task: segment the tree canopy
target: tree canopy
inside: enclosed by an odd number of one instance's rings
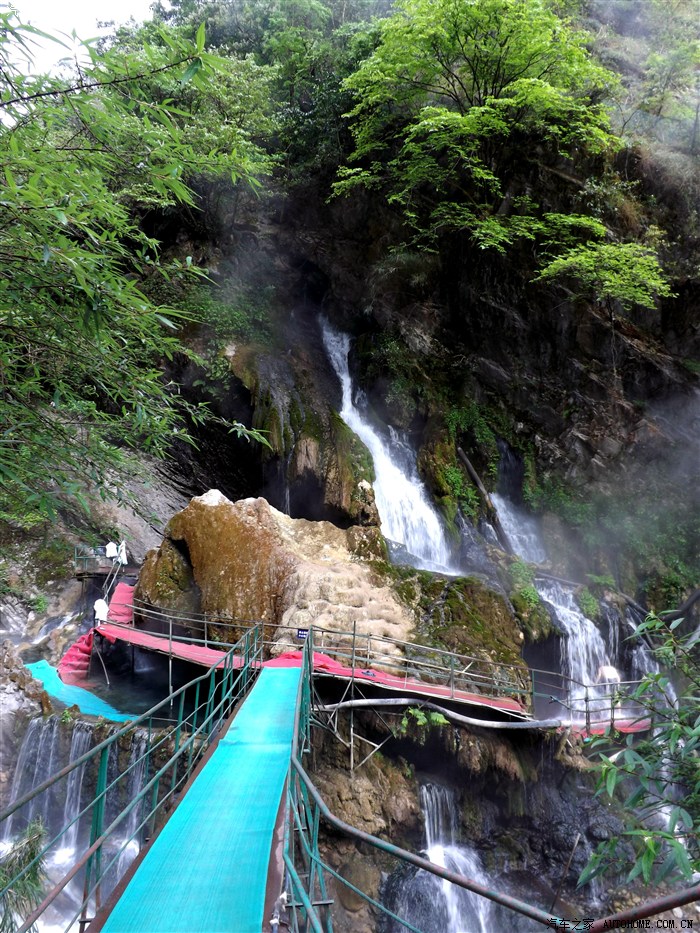
[[[0,17],[0,146],[3,168],[0,178],[0,469],[5,499],[43,512],[52,508],[58,492],[79,492],[86,480],[103,489],[105,469],[120,464],[125,448],[139,448],[162,454],[182,427],[183,400],[163,378],[162,360],[181,350],[173,311],[153,305],[139,283],[155,275],[178,276],[190,273],[189,262],[161,262],[157,243],[144,233],[138,222],[139,211],[194,202],[187,181],[200,174],[253,181],[265,160],[229,115],[214,132],[208,116],[231,73],[230,65],[204,52],[204,28],[191,40],[163,31],[160,43],[134,51],[116,48],[101,54],[89,47],[89,62],[68,82],[52,76],[25,76],[17,65],[19,50],[27,50],[35,32],[7,12]],[[189,410],[190,417],[203,418],[202,410]],[[209,94],[206,108],[196,105]]]
[[[559,270],[547,264],[572,249],[582,250],[609,234],[601,221],[578,207],[572,195],[565,210],[553,210],[534,197],[540,179],[549,172],[563,178],[597,162],[603,167],[619,145],[611,131],[603,101],[617,85],[617,76],[594,61],[587,48],[588,37],[561,18],[547,0],[401,0],[394,15],[382,22],[378,47],[345,82],[356,98],[350,114],[356,145],[350,164],[342,168],[334,191],[342,194],[361,184],[385,193],[389,203],[400,208],[415,242],[433,249],[453,233],[466,236],[475,247],[505,252],[515,244],[529,241],[537,246],[538,263],[549,279]],[[654,299],[651,285],[644,294],[644,305]],[[657,263],[654,280],[663,278]],[[648,266],[657,262],[650,250]]]

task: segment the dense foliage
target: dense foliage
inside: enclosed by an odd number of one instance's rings
[[[40,903],[45,893],[44,886],[46,879],[44,860],[40,856],[46,840],[46,833],[40,818],[31,821],[26,829],[4,853],[0,858],[0,889],[4,892],[0,901],[0,933],[13,933],[18,929],[20,918],[26,918]],[[14,884],[10,884],[15,879]]]
[[[332,192],[351,198],[370,191],[372,276],[410,295],[402,304],[438,308],[440,261],[454,243],[466,244],[463,255],[505,258],[537,287],[560,287],[579,309],[606,308],[614,343],[616,315],[657,309],[658,299],[672,294],[659,257],[670,263],[668,243],[700,227],[696,202],[700,109],[697,87],[700,46],[693,28],[694,0],[631,0],[623,4],[561,0],[178,0],[155,6],[153,23],[119,30],[68,79],[26,75],[17,63],[36,33],[9,13],[0,14],[0,469],[2,516],[52,511],[65,493],[80,497],[88,485],[104,495],[133,452],[164,454],[189,425],[212,415],[188,402],[162,372],[175,354],[187,354],[181,326],[201,320],[223,340],[269,340],[269,283],[233,278],[215,290],[180,244],[166,255],[156,235],[165,216],[214,239],[244,192],[289,203],[302,192],[321,206]],[[658,717],[659,727],[642,746],[629,743],[619,758],[604,758],[603,787],[611,794],[635,781],[626,803],[641,808],[645,822],[595,856],[592,873],[613,867],[626,842],[636,851],[630,878],[700,867],[697,848],[696,751],[700,728],[692,687],[698,680],[695,639],[672,630],[659,651],[660,661],[678,664],[688,686],[677,705],[668,702],[668,682],[658,674],[647,678],[635,698]],[[617,512],[604,507],[581,484],[566,494],[554,483],[536,488],[541,507],[561,513],[592,551],[622,554],[662,569],[664,605],[676,600],[692,581],[698,550],[698,516],[686,515],[685,474],[674,488],[675,504],[658,514],[655,485],[644,476],[645,502],[625,477],[629,499],[617,498]],[[374,367],[391,385],[386,397],[411,418],[417,396],[427,412],[428,377],[403,344],[400,321],[374,336]],[[677,186],[685,201],[683,230],[662,230],[656,196],[623,176],[622,162],[649,160],[649,139],[661,144],[665,164],[680,157],[690,183]],[[452,448],[460,432],[485,450],[485,470],[495,472],[498,456],[496,434],[468,399],[454,397],[444,392],[443,424]],[[446,460],[436,475],[447,497],[475,518],[480,505],[457,460]],[[517,561],[511,567],[513,590],[525,604],[538,602],[529,570]],[[683,274],[697,281],[697,255],[690,251]],[[217,357],[217,377],[229,378],[228,360]],[[664,634],[661,622],[649,620],[646,631]],[[675,798],[674,787],[690,788],[683,804]],[[451,376],[465,366],[453,353]],[[664,815],[664,828],[654,828],[654,813]],[[622,79],[615,63],[629,62]],[[234,422],[231,431],[255,435]]]
[[[162,32],[161,42],[132,53],[119,47],[100,55],[88,48],[89,61],[71,83],[51,76],[26,76],[17,65],[20,51],[27,49],[34,30],[18,24],[11,13],[0,19],[0,147],[2,154],[0,249],[0,421],[2,428],[0,467],[5,501],[21,509],[51,510],[60,491],[78,495],[88,482],[104,491],[106,468],[121,464],[125,448],[164,452],[182,427],[183,401],[162,376],[162,361],[181,349],[172,312],[151,304],[140,283],[150,277],[186,275],[189,262],[161,262],[158,243],[144,233],[137,219],[144,211],[194,203],[188,180],[200,175],[253,179],[262,162],[258,151],[238,129],[232,113],[212,130],[211,114],[232,79],[231,65],[205,53],[203,28],[192,41]],[[189,408],[189,417],[202,418],[206,413]]]
[[[640,875],[645,882],[660,881],[676,872],[689,880],[700,868],[700,763],[697,756],[700,743],[700,705],[697,694],[700,682],[699,630],[683,632],[683,618],[668,623],[657,616],[650,616],[638,627],[636,635],[656,642],[655,655],[662,669],[674,671],[675,686],[666,674],[654,672],[645,675],[632,697],[642,716],[649,716],[654,727],[641,742],[633,735],[627,736],[624,748],[615,754],[600,752],[602,762],[599,793],[622,800],[627,824],[625,832],[600,845],[581,879],[581,883],[603,872],[623,874],[629,883]],[[596,748],[607,745],[609,740],[604,738],[593,743]]]
[[[399,207],[417,243],[437,249],[447,235],[462,234],[478,248],[505,252],[516,243],[533,242],[542,278],[572,277],[585,279],[588,267],[599,264],[603,255],[614,272],[605,278],[605,296],[624,304],[653,305],[655,296],[668,291],[653,248],[615,241],[602,245],[611,232],[592,212],[576,210],[572,199],[566,211],[552,211],[536,194],[544,174],[586,174],[597,160],[600,172],[619,144],[611,130],[603,100],[616,92],[617,76],[594,61],[587,48],[588,37],[559,16],[547,0],[486,0],[474,4],[447,0],[401,0],[394,15],[382,24],[378,47],[345,82],[357,100],[350,114],[356,145],[351,165],[342,169],[334,190],[344,194],[360,184],[385,193],[389,203]],[[645,275],[635,275],[632,259],[643,258]]]

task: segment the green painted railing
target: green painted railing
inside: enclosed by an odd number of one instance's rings
[[[366,902],[376,915],[382,914],[392,919],[411,933],[423,933],[420,929],[345,878],[322,857],[319,846],[321,823],[325,823],[333,831],[379,851],[401,863],[410,864],[548,927],[561,928],[562,919],[516,898],[489,889],[470,879],[441,867],[417,855],[351,826],[338,818],[329,810],[302,763],[302,758],[310,748],[310,728],[312,720],[311,688],[310,684],[313,668],[314,632],[312,628],[303,653],[303,670],[298,693],[294,739],[287,785],[284,853],[285,879],[289,901],[287,922],[292,933],[333,933],[332,900],[329,896],[328,879],[332,878]]]
[[[82,884],[82,896],[71,903],[70,916],[64,921],[66,930],[78,921],[81,929],[103,905],[106,896],[121,880],[120,858],[132,841],[139,845],[152,837],[190,779],[195,768],[242,697],[246,694],[259,670],[262,657],[261,629],[253,626],[222,658],[216,665],[113,734],[0,812],[0,836],[9,819],[18,817],[41,808],[42,800],[48,798],[54,810],[66,796],[70,775],[80,768],[86,780],[95,780],[95,797],[44,844],[41,853],[0,891],[0,898],[40,861],[49,865],[50,888],[40,905],[18,926],[18,933],[26,933],[73,882],[73,893]],[[60,865],[60,852],[65,848],[70,828],[91,822],[88,837],[79,839],[65,871]],[[127,800],[131,776],[139,768],[143,773],[139,789]],[[130,759],[127,768],[110,767],[110,762],[118,762],[120,754]],[[129,753],[135,738],[145,747],[137,757]],[[128,824],[131,831],[124,835]]]
[[[23,875],[40,859],[54,858],[72,827],[90,822],[90,832],[78,845],[67,869],[52,873],[51,888],[38,908],[19,926],[19,933],[26,933],[71,884],[82,887],[82,894],[71,907],[66,928],[78,921],[81,930],[102,907],[106,898],[121,879],[120,857],[133,841],[139,845],[152,838],[193,775],[193,771],[237,703],[246,693],[270,645],[263,640],[263,625],[250,625],[242,638],[222,658],[218,664],[109,737],[0,813],[0,836],[7,821],[36,807],[44,794],[49,794],[55,810],[67,792],[68,781],[78,768],[83,768],[87,784],[94,782],[95,797],[48,841],[34,863],[24,867]],[[385,860],[407,863],[475,893],[546,926],[558,928],[564,921],[510,896],[503,895],[345,823],[330,812],[301,762],[311,746],[314,649],[325,651],[358,667],[385,654],[385,640],[363,635],[348,644],[331,645],[331,633],[311,627],[301,645],[303,667],[297,699],[295,728],[287,787],[284,855],[285,883],[290,899],[288,910],[290,929],[296,933],[313,929],[317,933],[333,933],[329,879],[357,894],[376,915],[384,914],[412,933],[422,932],[342,876],[320,854],[322,824],[362,845],[377,849]],[[415,676],[417,660],[426,682],[438,682],[449,669],[449,685],[455,688],[458,657],[408,658]],[[123,767],[114,767],[115,758],[133,746],[135,734],[145,750]],[[140,767],[144,771],[138,791],[125,800],[131,775]],[[610,694],[619,696],[625,685],[611,685]],[[17,881],[21,874],[0,891],[0,897]],[[474,667],[459,672],[474,677]],[[384,662],[402,663],[396,655]],[[122,798],[116,813],[114,799]],[[276,637],[274,645],[279,652],[280,642]]]

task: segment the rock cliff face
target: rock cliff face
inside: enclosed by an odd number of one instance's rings
[[[638,588],[638,581],[657,571],[641,551],[622,568],[618,557],[630,544],[614,537],[640,500],[651,514],[683,461],[699,408],[697,384],[697,293],[687,286],[654,313],[637,311],[613,315],[594,304],[531,282],[533,257],[527,253],[506,259],[473,249],[466,239],[455,236],[439,254],[423,254],[401,246],[397,218],[367,193],[332,202],[311,183],[292,194],[284,210],[273,199],[248,204],[244,212],[255,241],[236,241],[217,266],[219,282],[245,280],[247,266],[254,268],[256,289],[272,289],[268,342],[231,338],[221,353],[232,379],[228,395],[236,395],[249,422],[265,432],[271,448],[236,448],[227,477],[224,463],[207,478],[231,498],[258,494],[295,517],[330,520],[341,527],[378,522],[372,503],[365,501],[360,483],[373,480],[365,449],[337,417],[341,391],[323,349],[318,321],[321,314],[355,337],[351,358],[354,380],[369,402],[368,415],[407,431],[418,453],[421,472],[450,522],[469,482],[455,457],[455,441],[463,446],[491,488],[496,465],[482,438],[484,425],[527,458],[529,487],[543,491],[538,507],[546,512],[562,483],[573,498],[611,502],[628,497],[609,533],[593,546],[582,533],[575,543],[584,558],[582,566],[557,564],[557,572],[575,577],[582,571],[615,576],[622,587],[644,599],[653,587]],[[449,424],[454,412],[474,410],[479,418],[470,426]],[[692,546],[673,558],[691,562]],[[208,488],[203,468],[195,492]],[[553,206],[562,194],[555,185],[549,192]],[[681,483],[667,494],[677,501]]]
[[[576,891],[577,878],[586,861],[592,844],[620,831],[620,819],[593,795],[594,781],[577,747],[561,736],[496,733],[483,730],[409,723],[405,729],[399,725],[400,716],[355,713],[355,731],[382,745],[382,752],[352,772],[348,771],[348,750],[329,733],[316,734],[314,779],[331,811],[346,822],[416,853],[425,848],[424,814],[420,803],[420,784],[437,783],[450,789],[458,809],[458,833],[461,843],[476,851],[490,878],[491,888],[549,907],[561,885],[560,897],[570,908],[590,906],[591,890]],[[344,877],[376,896],[395,907],[401,889],[419,893],[410,868],[357,841],[324,832],[321,845],[331,865]],[[333,880],[334,927],[343,933],[377,930],[377,922],[364,903],[342,884]],[[505,915],[498,920],[498,929],[508,928],[514,918]],[[349,738],[346,720],[338,725],[346,742]],[[356,762],[367,753],[358,741]],[[606,901],[607,891],[596,894]],[[389,923],[380,929],[395,930]]]
[[[202,613],[220,620],[259,620],[282,628],[305,628],[312,624],[331,630],[367,632],[408,641],[413,625],[412,615],[390,588],[378,583],[369,565],[359,557],[381,554],[383,545],[377,528],[354,527],[346,531],[328,523],[289,518],[260,498],[231,502],[214,489],[195,499],[169,522],[160,549],[149,552],[134,596],[157,607]],[[223,641],[226,630],[222,625],[220,632]]]
[[[21,660],[16,650],[8,640],[0,644],[0,707],[2,711],[3,727],[0,731],[0,810],[7,804],[12,778],[12,770],[15,765],[20,745],[29,720],[40,713],[49,714],[52,710],[51,702],[41,683],[33,678]]]
[[[222,641],[236,640],[251,620],[266,623],[265,640],[293,642],[296,630],[312,626],[332,632],[368,634],[398,641],[413,641],[520,668],[527,679],[521,652],[524,637],[512,607],[504,595],[471,578],[455,579],[404,568],[393,568],[386,560],[385,543],[375,526],[354,526],[344,530],[330,523],[293,519],[273,508],[263,498],[230,501],[217,490],[195,498],[168,523],[161,546],[148,553],[135,592],[136,599],[160,609],[207,617],[209,635]]]

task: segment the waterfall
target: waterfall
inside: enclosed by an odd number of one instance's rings
[[[543,564],[547,558],[546,552],[541,541],[536,521],[533,517],[517,507],[507,498],[503,495],[498,493],[492,493],[491,498],[504,531],[516,554],[526,561],[537,564]]]
[[[60,738],[58,717],[52,716],[47,719],[39,717],[31,720],[21,746],[10,792],[10,802],[15,801],[41,784],[57,770],[58,748]],[[22,831],[33,818],[40,817],[47,827],[54,811],[54,794],[46,792],[39,795],[18,811],[8,818],[3,829],[2,842],[10,842],[14,834]]]
[[[501,927],[497,917],[498,911],[489,900],[419,869],[413,876],[404,878],[394,898],[393,908],[398,915],[426,933],[489,933]],[[482,868],[477,854],[471,849],[458,843],[458,814],[454,790],[438,784],[426,783],[420,786],[420,802],[424,814],[427,858],[435,864],[466,877],[486,887],[491,883]]]
[[[453,567],[451,553],[440,517],[430,502],[427,491],[418,474],[415,454],[403,436],[391,429],[384,435],[370,424],[355,403],[348,361],[351,337],[332,329],[328,322],[322,321],[322,328],[324,344],[331,363],[340,381],[342,390],[342,407],[340,415],[348,426],[364,443],[372,456],[375,473],[374,494],[385,538],[402,545],[408,553],[411,563],[419,568],[455,574],[461,572]]]
[[[597,626],[580,609],[576,603],[572,589],[560,583],[541,579],[534,583],[542,599],[552,608],[559,624],[566,634],[565,668],[563,672],[567,677],[580,684],[594,684],[599,678],[599,673],[603,667],[614,667],[616,660],[611,657],[606,644]]]
[[[145,807],[143,799],[133,807],[126,818],[122,839],[119,845],[124,847],[117,862],[117,877],[122,877],[140,851],[140,825]],[[142,788],[146,778],[147,748],[148,744],[145,735],[133,734],[132,745],[128,770],[129,774],[126,793],[126,799],[127,803],[135,798]]]
[[[596,624],[582,612],[575,599],[573,587],[547,579],[535,578],[535,586],[541,598],[551,611],[559,628],[565,636],[562,640],[562,674],[574,683],[571,688],[570,701],[573,719],[583,719],[587,712],[595,718],[609,719],[612,694],[621,677],[617,670],[620,661],[618,655],[619,639],[618,626],[610,624],[610,638],[607,644]],[[517,556],[529,562],[541,564],[546,561],[547,555],[534,520],[516,507],[503,495],[493,494],[492,499],[500,520]]]
[[[65,802],[63,812],[63,825],[65,826],[77,817],[80,811],[80,806],[82,786],[85,769],[85,762],[73,770],[68,777]],[[93,727],[88,723],[79,721],[74,724],[69,757],[69,763],[76,761],[90,749],[93,736]],[[77,844],[80,820],[75,820],[65,833],[61,841],[61,848],[56,856],[57,861],[62,855],[67,862],[73,855]]]

